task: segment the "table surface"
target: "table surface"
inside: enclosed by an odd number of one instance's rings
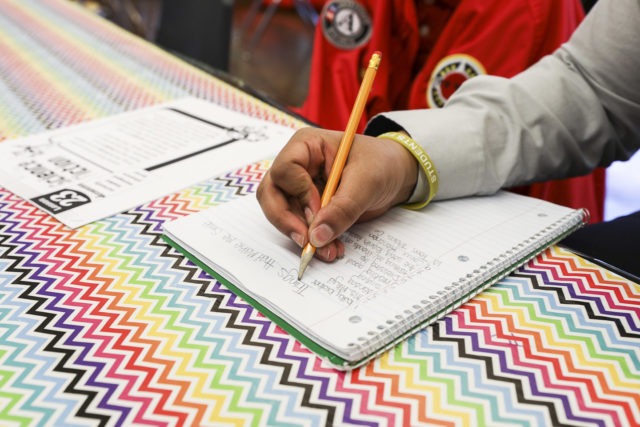
[[[640,425],[640,286],[557,247],[549,249],[488,290],[363,368],[346,373],[333,370],[250,306],[176,252],[161,239],[162,223],[253,192],[269,165],[267,159],[78,229],[69,229],[5,189],[0,188],[0,425],[261,425],[285,426],[318,425]],[[294,127],[300,122],[63,0],[5,0],[0,2],[0,140],[10,139],[190,95],[200,97],[249,114]]]

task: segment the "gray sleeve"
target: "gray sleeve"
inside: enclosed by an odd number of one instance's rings
[[[440,177],[439,199],[478,194],[490,194],[504,187],[545,180],[586,174],[597,166],[606,166],[615,160],[626,160],[640,145],[640,0],[599,0],[568,43],[527,70],[510,79],[482,75],[469,80],[454,94],[444,108],[437,110],[417,110],[390,112],[383,115],[405,129],[431,156]]]

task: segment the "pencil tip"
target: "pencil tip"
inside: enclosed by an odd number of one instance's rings
[[[313,251],[306,250],[302,252],[299,269],[298,274],[298,280],[301,280],[306,269],[314,254]]]

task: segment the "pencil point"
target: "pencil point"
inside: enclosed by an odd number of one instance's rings
[[[309,263],[313,257],[315,250],[314,246],[308,245],[304,249],[301,256],[300,264],[298,274],[298,280],[301,280],[304,273]]]

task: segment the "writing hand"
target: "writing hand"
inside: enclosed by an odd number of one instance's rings
[[[416,160],[404,147],[392,141],[361,135],[355,137],[347,163],[343,171],[341,181],[331,201],[321,210],[320,203],[324,180],[328,176],[343,132],[312,128],[305,128],[296,132],[275,159],[272,166],[263,179],[257,191],[257,198],[266,217],[275,227],[302,247],[310,240],[317,249],[316,256],[325,261],[332,261],[344,254],[344,245],[337,238],[356,222],[371,219],[381,215],[393,206],[407,200],[413,191],[418,174],[418,166]]]

